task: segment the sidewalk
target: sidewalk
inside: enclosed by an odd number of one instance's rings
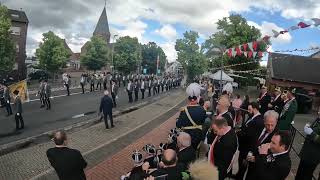
[[[149,144],[153,144],[157,147],[162,142],[166,142],[168,134],[171,129],[175,127],[176,118],[178,117],[179,113],[176,113],[175,115],[162,124],[157,128],[151,131],[135,142],[135,143],[131,144],[116,154],[108,158],[104,161],[100,163],[96,166],[86,171],[87,179],[90,180],[100,180],[102,179],[107,180],[111,180],[120,179],[121,175],[127,174],[133,167],[132,158],[131,160],[131,155],[134,150],[139,150],[141,153],[144,145]]]
[[[80,150],[88,162],[90,168],[103,161],[106,157],[110,156],[118,151],[117,147],[121,149],[135,141],[139,138],[139,132],[141,136],[145,135],[141,132],[147,133],[151,129],[156,127],[167,119],[161,117],[169,111],[177,112],[182,103],[185,101],[185,93],[182,91],[177,91],[166,97],[154,103],[132,112],[114,119],[116,128],[105,130],[103,122],[93,126],[68,135],[71,148],[74,148]],[[49,163],[46,156],[46,150],[54,146],[53,142],[48,142],[43,144],[37,145],[14,152],[0,157],[0,179],[10,180],[31,179],[57,179],[56,175]],[[157,123],[155,121],[158,117],[161,121]],[[153,126],[154,127],[141,128],[148,125]],[[122,142],[119,140],[123,139]]]

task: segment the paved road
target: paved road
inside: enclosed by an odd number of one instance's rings
[[[98,106],[103,93],[102,91],[98,91],[90,93],[81,94],[81,89],[75,89],[71,91],[72,95],[70,96],[65,96],[66,92],[64,91],[58,91],[53,93],[52,105],[52,109],[49,111],[39,108],[40,103],[35,96],[30,97],[31,102],[23,104],[23,115],[25,123],[25,130],[16,132],[15,127],[14,116],[5,117],[5,108],[0,109],[1,114],[0,117],[1,126],[0,127],[0,145],[4,144],[28,137],[36,135],[52,130],[61,128],[80,122],[87,120],[92,117],[97,116]],[[142,102],[140,98],[137,103],[129,104],[127,94],[122,86],[119,91],[118,107],[114,111],[120,110]],[[160,98],[166,94],[159,94],[161,95],[150,98],[147,98],[143,101],[151,102],[156,100]],[[71,118],[84,113],[88,113],[90,115],[83,117]],[[139,94],[139,95],[141,99],[141,94]]]

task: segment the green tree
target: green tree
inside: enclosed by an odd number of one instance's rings
[[[197,41],[199,37],[198,33],[193,31],[188,31],[184,33],[184,37],[182,39],[178,39],[176,42],[175,48],[178,54],[178,62],[180,62],[187,73],[189,82],[193,80],[194,77],[203,73],[204,73],[207,68],[207,64],[208,64],[204,54],[203,54]]]
[[[86,67],[87,67],[88,70],[92,70],[94,71],[99,70],[103,67],[109,62],[110,62],[109,50],[107,46],[107,45],[102,38],[95,36],[94,36],[90,39],[92,40],[88,42],[86,50],[86,53],[82,54],[80,58],[81,64]]]
[[[221,65],[221,60],[224,65],[231,65],[248,62],[253,62],[251,63],[239,66],[235,66],[228,68],[237,71],[243,71],[256,69],[261,67],[259,63],[260,58],[258,57],[252,58],[248,58],[244,55],[232,57],[231,58],[226,55],[222,57],[222,53],[220,53],[220,56],[216,56],[216,47],[223,47],[224,49],[233,48],[239,45],[250,42],[255,41],[261,38],[261,31],[253,26],[248,25],[247,20],[240,15],[231,15],[222,19],[217,22],[218,28],[218,32],[210,36],[209,40],[206,40],[202,47],[205,54],[208,59],[212,58],[213,64],[213,68],[218,69]],[[266,51],[267,45],[271,42],[259,42],[258,51]],[[249,81],[252,81],[252,75],[248,74],[240,74],[249,78]]]
[[[54,74],[55,73],[62,69],[66,64],[66,62],[70,56],[71,55],[64,45],[64,41],[59,37],[52,32],[50,31],[48,32],[43,34],[43,38],[41,43],[40,44],[38,49],[36,49],[36,56],[39,60],[39,67],[42,69]]]
[[[11,37],[10,36],[11,31],[10,30],[11,25],[11,21],[9,17],[8,16],[8,11],[6,7],[0,4],[0,71],[2,75],[11,71],[15,62],[15,49],[14,44]]]
[[[157,64],[157,59],[159,55],[160,64],[159,62],[159,68],[163,73],[165,66],[166,61],[167,63],[167,58],[162,48],[158,46],[155,42],[149,42],[148,44],[144,45],[142,45],[142,64],[143,68],[147,68],[148,72],[146,73],[151,74],[156,74]]]
[[[128,36],[124,36],[126,37],[120,37],[116,42],[114,45],[114,65],[116,70],[125,74],[136,72],[137,68],[139,68],[141,64],[141,54],[142,48],[140,44],[139,43],[137,38],[132,38]]]

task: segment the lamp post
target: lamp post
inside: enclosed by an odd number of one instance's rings
[[[222,79],[224,67],[223,58],[223,54],[225,50],[225,47],[221,45],[216,45],[213,49],[212,47],[212,52],[216,53],[219,57],[221,54],[221,59],[220,74],[221,72],[220,77],[220,94],[222,94]]]
[[[112,52],[112,67],[111,71],[113,75],[114,65],[113,59],[114,57],[114,45],[116,41],[115,42],[115,38],[119,35],[116,34],[114,35],[113,36]]]

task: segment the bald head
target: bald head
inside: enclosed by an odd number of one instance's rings
[[[188,133],[182,132],[180,132],[178,138],[177,136],[177,140],[179,148],[183,148],[191,146],[191,137]]]
[[[168,149],[164,151],[162,161],[166,167],[174,166],[176,165],[177,157],[176,153],[175,151],[171,149]]]
[[[64,145],[66,140],[67,140],[67,136],[65,132],[63,131],[59,131],[55,133],[53,139],[56,145]]]

